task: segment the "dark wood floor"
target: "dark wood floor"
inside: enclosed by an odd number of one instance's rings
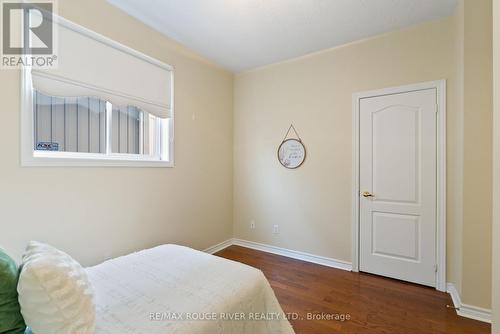
[[[232,246],[221,251],[215,255],[243,263],[261,269],[269,281],[284,311],[297,314],[305,319],[308,313],[321,314],[342,314],[350,316],[350,320],[343,321],[331,320],[291,320],[296,333],[363,333],[386,334],[465,333],[469,334],[482,333],[489,333],[491,325],[457,316],[454,310],[445,306],[453,304],[448,294],[439,292],[434,289],[368,274],[349,272],[236,246]]]

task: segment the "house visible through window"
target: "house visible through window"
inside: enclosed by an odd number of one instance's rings
[[[51,151],[89,153],[142,155],[160,159],[161,149],[160,135],[161,129],[161,119],[133,106],[115,106],[104,100],[93,97],[62,97],[50,96],[34,90],[33,100],[35,151]],[[107,144],[109,140],[111,144],[108,151]],[[107,115],[109,111],[111,118]]]
[[[106,153],[106,101],[95,98],[87,97],[68,97],[64,98],[49,96],[34,90],[33,97],[35,150],[50,151],[71,152]]]

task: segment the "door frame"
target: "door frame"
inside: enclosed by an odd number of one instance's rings
[[[359,213],[360,207],[360,190],[359,186],[360,170],[359,166],[360,156],[360,142],[359,138],[360,126],[360,100],[366,98],[416,91],[431,89],[436,89],[437,99],[437,188],[436,235],[436,281],[435,288],[440,291],[446,291],[446,80],[433,81],[387,88],[376,90],[353,93],[353,118],[352,122],[353,144],[352,166],[353,170],[352,213],[352,271],[359,272],[360,241],[359,243],[360,229],[360,217]]]

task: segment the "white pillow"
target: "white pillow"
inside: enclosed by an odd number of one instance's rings
[[[23,256],[23,263],[18,284],[19,302],[21,306],[21,312],[27,325],[31,328],[34,334],[93,334],[95,327],[95,307],[92,288],[84,268],[67,254],[48,245],[32,241],[28,245]]]

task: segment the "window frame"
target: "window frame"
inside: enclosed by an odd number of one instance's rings
[[[58,24],[66,27],[138,58],[170,71],[171,79],[171,118],[160,119],[160,136],[158,140],[160,156],[148,156],[137,154],[111,153],[111,121],[112,115],[111,104],[107,103],[106,112],[106,153],[47,151],[35,150],[33,96],[34,89],[32,85],[31,68],[27,66],[22,67],[20,73],[21,108],[20,117],[21,166],[35,166],[58,167],[72,166],[77,167],[174,167],[174,74],[173,67],[125,46],[62,18],[58,17]]]

